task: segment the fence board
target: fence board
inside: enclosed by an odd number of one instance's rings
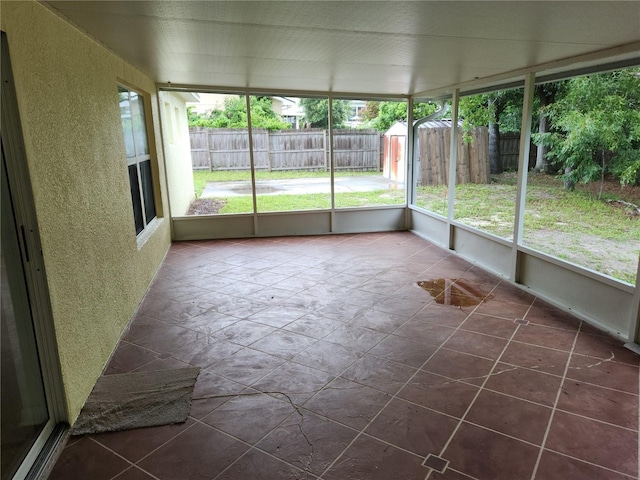
[[[252,132],[254,152],[254,165],[257,170],[328,170],[328,132],[321,129],[270,131],[255,128]],[[228,170],[250,169],[248,133],[247,129],[209,129],[198,127],[190,127],[193,169]],[[379,171],[381,166],[381,134],[375,130],[333,130],[335,170],[345,169]],[[417,133],[419,157],[419,185],[442,185],[448,183],[451,128],[419,128]],[[456,170],[456,182],[461,183],[489,183],[488,137],[487,128],[478,127],[469,132],[472,142],[464,142],[460,131],[458,139],[458,162]],[[519,139],[505,136],[504,158],[510,158],[512,148],[519,148]]]
[[[442,128],[417,128],[418,146],[418,185],[448,185],[448,179],[450,157],[451,129],[444,127]],[[486,128],[479,127],[474,129],[469,133],[472,142],[465,142],[461,130],[458,134],[458,161],[456,165],[456,183],[489,183],[488,132]]]
[[[327,131],[321,129],[270,131],[262,129],[252,129],[252,137],[255,168],[261,170],[328,170]],[[198,127],[190,127],[193,169],[227,170],[250,169],[248,133],[247,129],[210,129]],[[380,133],[376,130],[334,130],[334,160],[336,169],[379,170],[381,154],[380,145]]]
[[[517,170],[518,168],[519,153],[520,133],[508,133],[500,135],[500,157],[503,170]],[[529,166],[530,169],[535,166],[537,151],[537,147],[532,141],[530,145]]]
[[[209,153],[208,136],[206,129],[200,128],[192,128],[190,131],[190,140],[192,161],[193,169],[201,170],[204,169],[211,169]]]

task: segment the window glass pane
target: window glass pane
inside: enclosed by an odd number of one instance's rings
[[[507,239],[513,239],[520,133],[523,99],[523,88],[518,88],[465,97],[460,99],[460,117],[462,121],[458,141],[458,158],[456,166],[456,181],[454,211],[454,220]]]
[[[253,213],[253,205],[247,112],[245,96],[235,94],[217,93],[198,93],[199,102],[188,105],[188,117],[191,157],[196,198],[186,215],[204,215]]]
[[[129,92],[119,87],[118,92],[121,117],[121,121],[123,130],[126,154],[127,158],[131,158],[135,157],[135,151],[133,131],[131,108],[129,98]]]
[[[136,155],[139,156],[149,154],[149,150],[147,138],[144,110],[143,98],[135,92],[130,92],[133,132],[135,141]]]
[[[138,178],[137,165],[133,164],[128,167],[129,173],[130,186],[136,232],[138,235],[144,228],[144,220],[142,210],[142,201],[140,196],[140,192]]]
[[[414,205],[443,216],[448,216],[448,186],[451,137],[450,101],[438,106],[430,102],[417,101],[414,105],[414,118],[415,122],[414,133],[414,176],[416,197]]]
[[[536,86],[535,94],[536,105],[532,127],[534,142],[538,145],[533,169],[528,175],[524,222],[523,245],[635,285],[640,246],[640,184],[640,68],[634,68],[580,77]]]
[[[6,173],[4,160],[0,160],[2,172],[0,192],[2,196],[0,203],[1,211],[0,299],[1,327],[0,333],[1,355],[0,368],[1,412],[1,466],[2,478],[14,478],[15,473],[49,420],[47,405],[34,330],[34,324],[30,308],[29,295],[20,247],[20,240]]]
[[[333,99],[334,124],[333,139],[335,174],[335,208],[345,208],[405,204],[406,152],[406,139],[407,129],[406,122],[407,102],[392,102],[370,101],[363,99]]]
[[[151,162],[148,160],[140,163],[140,171],[142,187],[142,192],[144,201],[145,217],[147,225],[156,216],[155,203],[152,174],[151,169]]]
[[[302,98],[254,95],[250,97],[257,211],[264,212],[330,208],[330,181],[327,121],[321,122],[324,128],[313,128],[310,122],[306,124]],[[197,198],[189,210],[193,214],[222,214],[253,213],[253,203],[245,97],[231,94],[199,94],[200,102],[189,106],[188,115],[190,130],[191,155]],[[325,98],[324,104],[315,102],[325,109],[323,115],[328,115],[328,102]]]
[[[328,209],[331,205],[330,160],[328,148],[329,141],[328,122],[328,98],[264,97],[253,96],[251,100],[255,163],[256,167],[257,211],[264,212],[320,209]],[[288,113],[289,121],[285,120],[282,112]]]
[[[124,135],[127,158],[134,219],[137,235],[143,230],[148,222],[156,216],[153,182],[146,131],[146,127],[143,103],[141,96],[120,86],[118,90],[121,113],[121,119]]]

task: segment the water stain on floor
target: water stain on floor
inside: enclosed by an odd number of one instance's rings
[[[487,295],[466,281],[458,279],[457,280],[441,278],[432,280],[418,281],[417,285],[430,294],[438,304],[465,307],[478,305]]]

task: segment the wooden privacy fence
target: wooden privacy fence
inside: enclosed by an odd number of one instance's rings
[[[520,134],[521,133],[518,132],[514,133],[501,133],[500,138],[500,155],[502,167],[505,171],[510,170],[514,171],[518,169]],[[532,141],[530,145],[529,164],[529,169],[533,168],[535,165],[537,153],[537,147]]]
[[[451,138],[451,128],[417,128],[419,162],[417,170],[418,174],[418,185],[447,185],[449,176],[449,166]],[[484,127],[475,127],[468,134],[471,138],[470,142],[464,140],[462,131],[458,131],[458,159],[456,169],[456,183],[489,183],[488,129]]]
[[[286,170],[329,170],[329,134],[325,129],[268,131],[264,129],[252,129],[252,135],[255,169],[271,171]],[[250,168],[248,129],[218,129],[198,127],[190,127],[190,134],[192,165],[194,170],[245,170]],[[379,170],[381,163],[381,134],[376,130],[333,130],[335,169],[372,170]]]

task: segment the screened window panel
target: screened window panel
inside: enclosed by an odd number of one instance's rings
[[[121,122],[123,130],[125,144],[126,156],[128,158],[136,158],[132,121],[131,108],[129,98],[129,93],[125,90],[119,88],[119,101],[121,116]]]
[[[144,220],[138,178],[137,165],[129,165],[129,174],[130,186],[133,208],[134,218],[136,230],[136,234],[138,234],[143,230],[145,225]]]
[[[150,160],[148,160],[140,163],[140,178],[142,186],[142,194],[144,198],[144,203],[146,223],[148,224],[156,215],[154,198],[153,183]]]
[[[149,155],[149,150],[146,129],[143,100],[141,96],[132,91],[130,95],[132,107],[132,113],[133,133],[135,141],[136,156]]]
[[[152,219],[156,217],[156,212],[152,170],[145,119],[143,98],[140,94],[119,86],[118,90],[122,124],[127,160],[135,228],[137,235],[141,233]]]

